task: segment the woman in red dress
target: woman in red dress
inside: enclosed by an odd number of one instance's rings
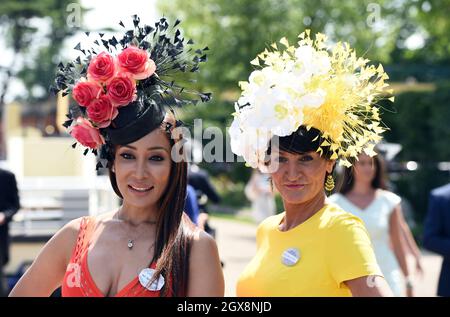
[[[182,137],[177,137],[176,129],[180,124],[166,107],[195,101],[185,96],[187,92],[206,102],[210,95],[184,90],[171,80],[166,82],[163,78],[170,71],[170,76],[179,72],[192,73],[205,58],[201,56],[187,58],[184,41],[176,29],[175,36],[166,35],[170,27],[165,19],[160,19],[155,28],[148,26],[139,27],[139,18],[134,16],[134,30],[127,31],[122,41],[101,39],[108,52],[98,53],[89,50],[84,64],[80,59],[61,67],[56,80],[56,91],[70,92],[79,106],[72,110],[66,126],[77,141],[105,161],[114,191],[123,200],[119,209],[102,215],[79,218],[68,223],[52,237],[12,291],[10,296],[48,296],[61,285],[62,296],[124,297],[129,296],[224,296],[224,282],[216,244],[210,236],[194,226],[183,212],[186,193],[187,164],[179,147]],[[113,56],[111,48],[121,45],[118,56]],[[77,63],[82,69],[77,74]]]

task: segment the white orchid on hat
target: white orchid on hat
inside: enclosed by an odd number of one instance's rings
[[[263,166],[270,140],[275,136],[282,137],[291,135],[301,126],[319,129],[323,141],[316,151],[322,155],[324,146],[332,151],[330,159],[338,159],[341,165],[350,166],[352,161],[363,151],[369,155],[374,155],[373,146],[381,140],[381,135],[387,128],[382,126],[377,101],[392,93],[385,81],[388,77],[382,66],[368,65],[369,59],[357,58],[355,52],[348,43],[339,42],[332,46],[325,45],[326,36],[320,33],[316,35],[314,40],[310,38],[310,31],[300,33],[297,47],[291,46],[285,37],[278,42],[286,48],[281,51],[276,43],[272,44],[272,50],[266,50],[258,55],[251,63],[259,68],[251,73],[248,81],[239,82],[243,94],[235,104],[234,119],[229,130],[232,151],[237,155],[242,156],[248,165],[254,168]]]

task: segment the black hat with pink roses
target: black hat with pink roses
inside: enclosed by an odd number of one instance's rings
[[[54,86],[50,88],[55,94],[61,91],[63,96],[71,94],[77,105],[70,108],[68,118],[64,125],[77,141],[73,147],[79,143],[86,147],[85,155],[90,151],[96,155],[100,152],[100,158],[107,158],[108,150],[111,146],[129,144],[141,138],[161,125],[168,110],[173,112],[173,108],[210,100],[212,94],[195,91],[192,87],[193,80],[190,74],[198,72],[200,63],[207,60],[205,52],[209,48],[193,49],[193,40],[185,41],[177,27],[180,22],[178,19],[171,27],[165,17],[152,26],[148,25],[141,25],[139,17],[135,15],[132,20],[134,28],[127,30],[121,40],[117,40],[114,36],[108,39],[101,32],[93,42],[97,46],[88,49],[82,48],[80,43],[74,48],[82,53],[73,61],[59,64]],[[166,129],[174,128],[172,124],[167,123]],[[175,126],[181,125],[181,121],[176,121]],[[89,32],[85,32],[89,38],[93,35]],[[99,161],[97,168],[103,166]],[[119,25],[125,28],[121,20]]]

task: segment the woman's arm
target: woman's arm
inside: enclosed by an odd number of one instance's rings
[[[395,208],[399,208],[399,219],[401,226],[403,235],[407,244],[407,246],[409,250],[414,255],[416,262],[416,267],[417,271],[421,274],[423,274],[423,269],[421,263],[421,253],[419,249],[408,225],[405,219],[400,205],[399,205]]]
[[[344,282],[349,288],[351,292],[353,297],[384,297],[393,296],[392,292],[384,278],[380,276],[370,275],[371,276],[366,276],[350,280]]]
[[[218,252],[216,243],[213,238],[203,231],[199,230],[195,233],[190,254],[190,263],[187,296],[190,297],[220,297],[224,296],[224,279]]]
[[[397,259],[404,276],[408,281],[409,277],[409,271],[407,263],[407,247],[401,222],[402,214],[400,206],[398,204],[394,209],[390,217],[390,224],[389,231],[395,255]],[[409,282],[407,286],[408,295],[412,295],[412,286]]]
[[[420,258],[421,254],[421,253],[418,247],[410,229],[408,225],[405,220],[401,220],[401,225],[404,236],[408,247],[411,252],[416,258]]]
[[[48,241],[30,267],[20,279],[8,296],[15,297],[48,297],[60,286],[62,281],[74,247],[76,242],[81,219],[75,219],[67,224],[61,229]]]

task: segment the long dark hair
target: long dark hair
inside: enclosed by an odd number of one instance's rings
[[[375,168],[375,175],[371,183],[372,188],[377,189],[387,189],[385,177],[385,164],[383,159],[379,153],[372,158]],[[341,177],[337,187],[338,187],[338,192],[344,195],[352,190],[354,185],[354,164],[348,168],[344,168],[343,176]]]
[[[152,263],[156,262],[156,271],[151,282],[159,277],[160,273],[164,276],[166,281],[161,292],[161,296],[186,296],[189,271],[189,258],[194,229],[193,225],[183,213],[184,209],[187,183],[187,164],[185,160],[179,162],[171,161],[170,181],[159,202],[159,210],[160,214],[157,224],[157,231],[153,258]],[[108,164],[109,176],[112,186],[116,194],[122,199],[123,197],[118,187],[115,174],[112,170],[113,161],[115,156],[115,147],[111,147],[111,151]],[[165,132],[172,148],[179,140],[175,141],[170,137],[170,132]],[[182,155],[182,147],[180,153]]]

